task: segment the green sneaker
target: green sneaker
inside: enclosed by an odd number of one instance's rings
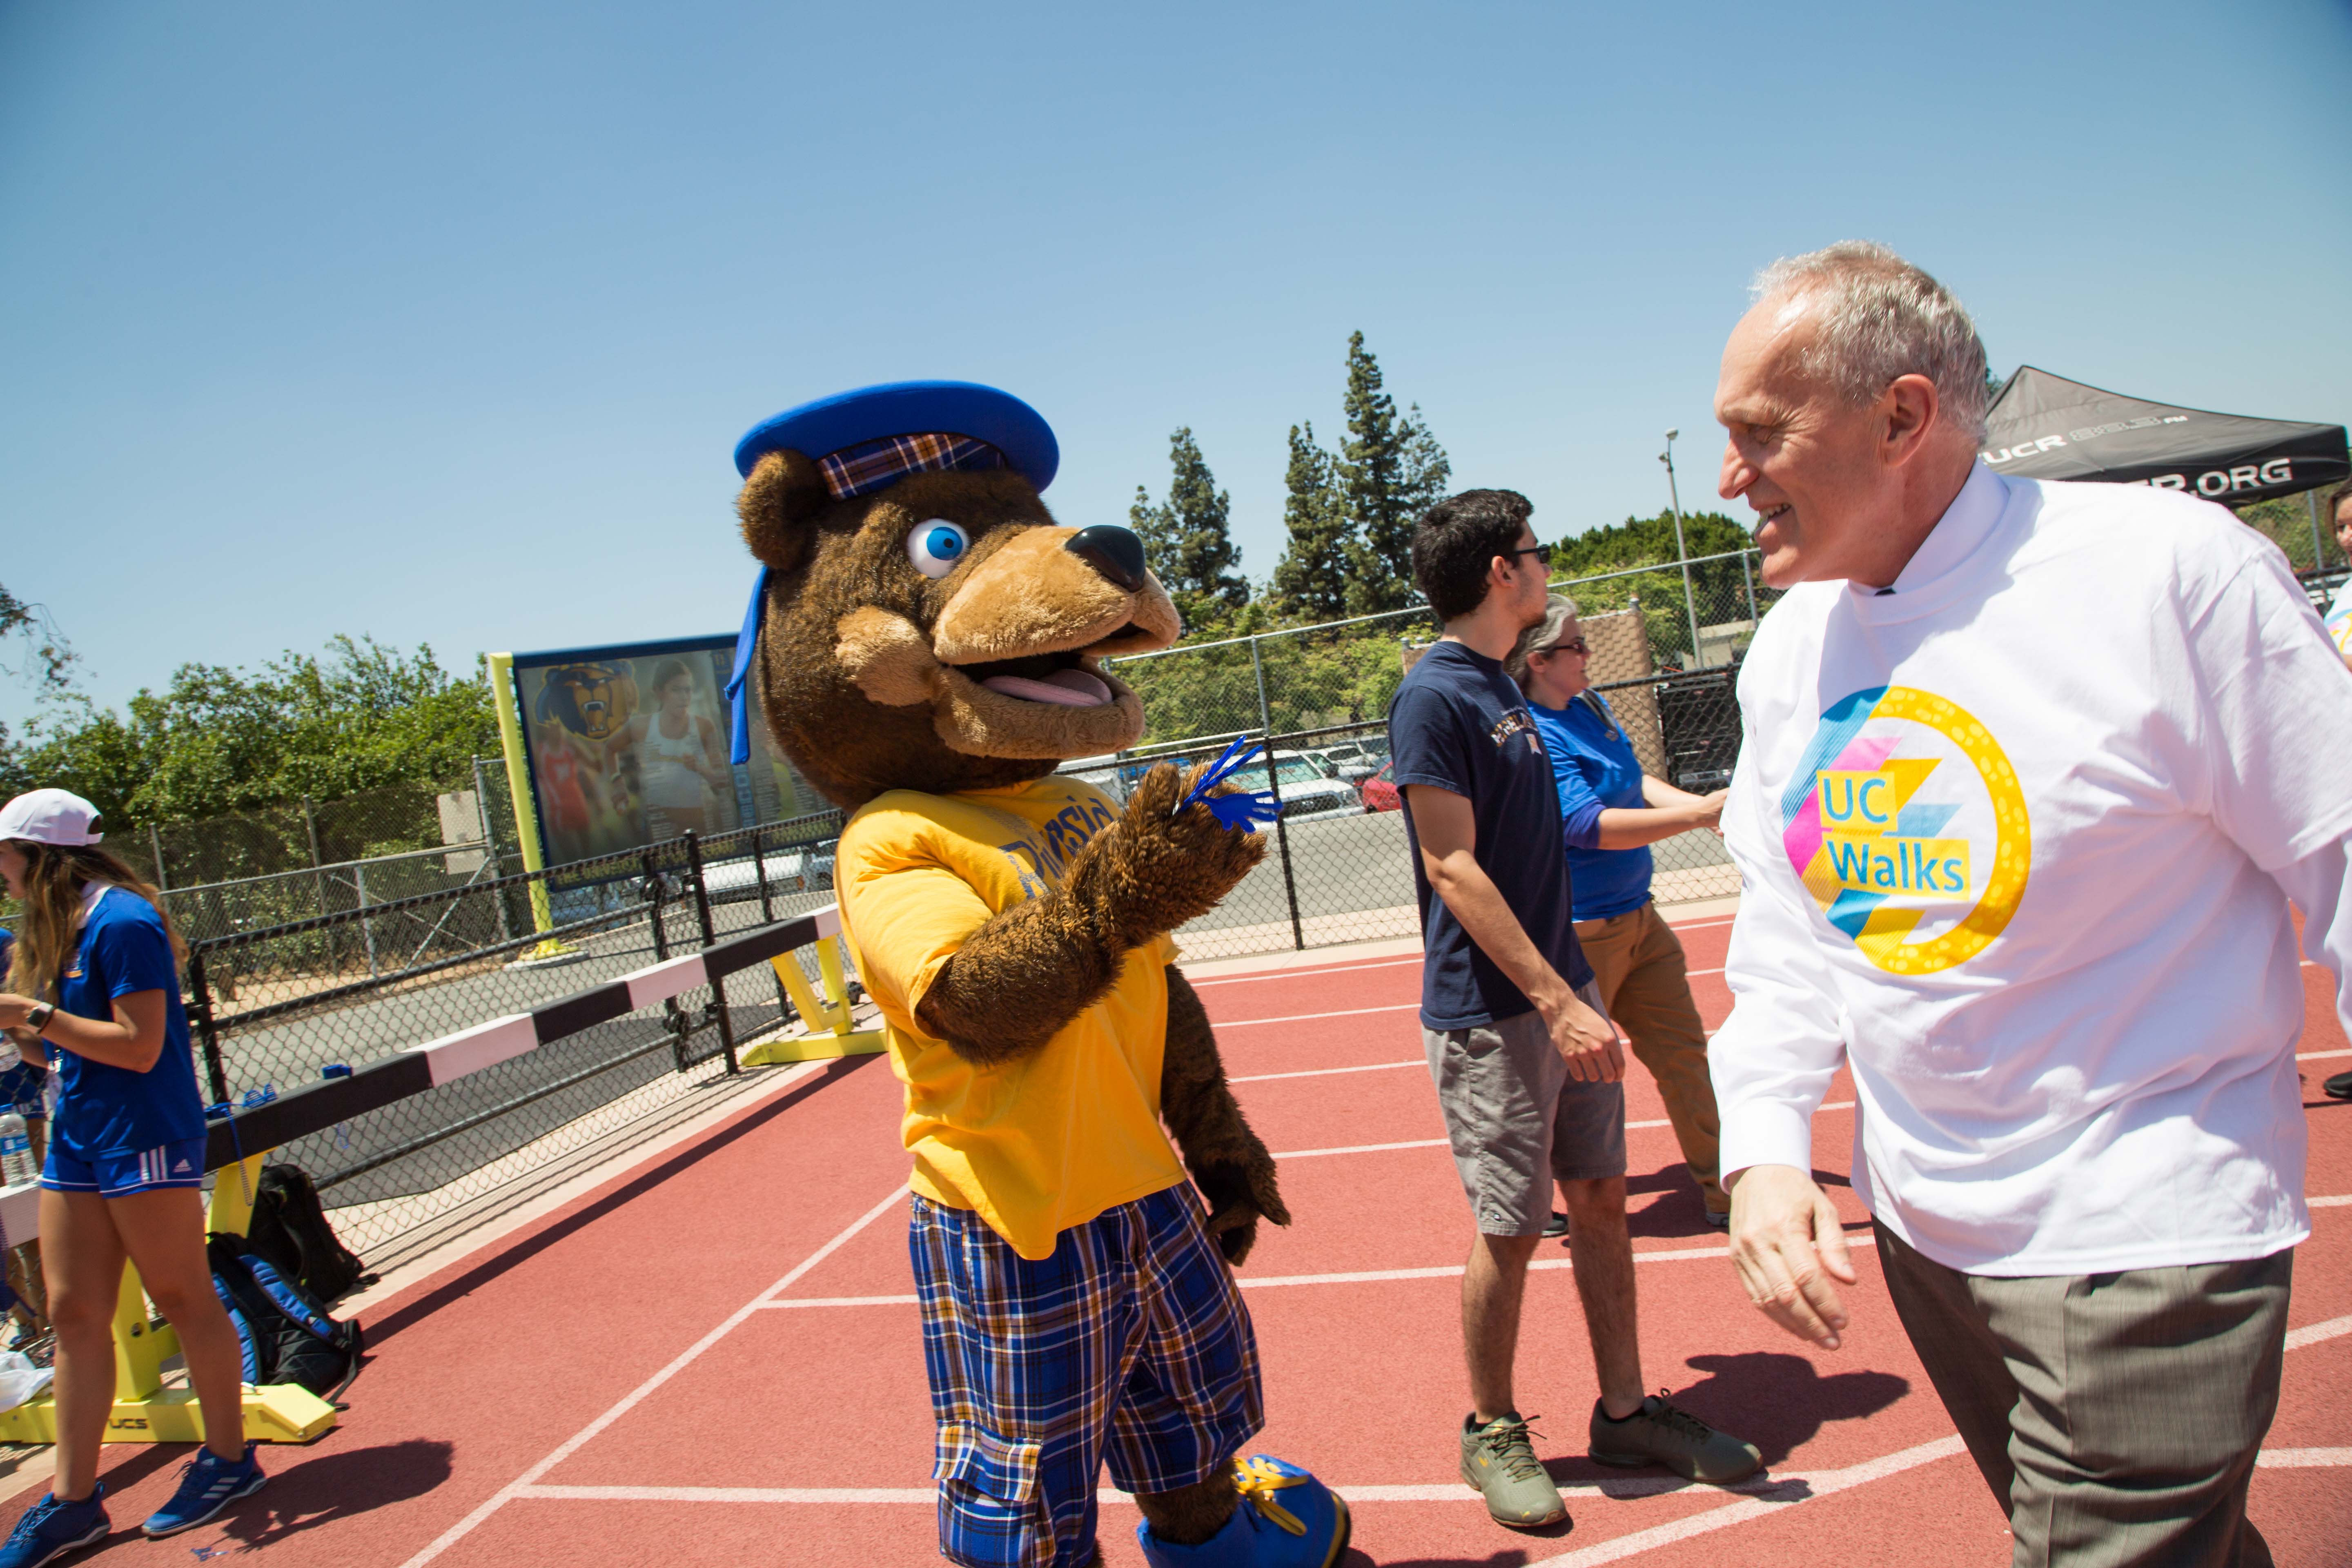
[[[1596,1401],[1590,1426],[1590,1457],[1598,1463],[1622,1468],[1660,1464],[1693,1480],[1726,1485],[1748,1478],[1762,1467],[1762,1455],[1755,1446],[1717,1430],[1700,1419],[1671,1405],[1662,1394],[1647,1396],[1640,1409],[1622,1421],[1608,1417],[1602,1405]]]
[[[1528,1422],[1512,1411],[1482,1426],[1475,1425],[1475,1413],[1466,1418],[1461,1435],[1461,1477],[1466,1484],[1483,1494],[1491,1517],[1504,1525],[1525,1528],[1549,1525],[1568,1519],[1568,1509],[1556,1485],[1533,1453]]]

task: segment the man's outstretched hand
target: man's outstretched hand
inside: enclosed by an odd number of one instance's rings
[[[1760,1164],[1738,1172],[1731,1184],[1730,1252],[1742,1283],[1754,1304],[1790,1332],[1834,1351],[1849,1319],[1832,1280],[1852,1286],[1858,1278],[1851,1263],[1840,1217],[1831,1202],[1806,1173],[1788,1165]]]

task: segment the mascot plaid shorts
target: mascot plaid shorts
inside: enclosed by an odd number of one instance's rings
[[[1050,1258],[1024,1259],[975,1213],[913,1198],[909,1246],[921,1308],[925,1354],[938,1428],[936,1475],[942,1554],[967,1568],[1067,1568],[1088,1561],[1095,1548],[1097,1473],[1106,1461],[1115,1485],[1130,1492],[1162,1492],[1193,1485],[1219,1472],[1264,1422],[1254,1331],[1228,1268],[1203,1230],[1194,1190],[1184,1183],[1062,1231]]]

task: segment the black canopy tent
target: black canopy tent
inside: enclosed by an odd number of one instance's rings
[[[2306,491],[2343,479],[2351,472],[2345,426],[2262,419],[2170,405],[2097,389],[2025,365],[2009,380],[1989,411],[1984,458],[1996,471],[2036,479],[2141,483],[2187,491],[2233,506]]]

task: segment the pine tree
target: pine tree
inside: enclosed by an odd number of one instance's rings
[[[1130,511],[1131,523],[1143,540],[1150,569],[1169,593],[1191,631],[1198,631],[1221,624],[1248,604],[1249,586],[1238,571],[1240,551],[1229,535],[1229,494],[1219,489],[1189,427],[1178,428],[1171,437],[1171,479],[1167,503],[1154,507],[1141,486]]]
[[[1316,443],[1311,423],[1291,426],[1284,521],[1288,541],[1269,584],[1279,611],[1288,620],[1312,622],[1338,619],[1349,614],[1349,575],[1355,538],[1344,495],[1339,490],[1336,459]]]
[[[1412,602],[1410,541],[1418,517],[1444,494],[1451,466],[1416,405],[1400,419],[1376,360],[1359,331],[1350,335],[1344,405],[1349,433],[1338,466],[1339,482],[1356,539],[1349,563],[1349,606],[1353,615],[1399,609]]]

